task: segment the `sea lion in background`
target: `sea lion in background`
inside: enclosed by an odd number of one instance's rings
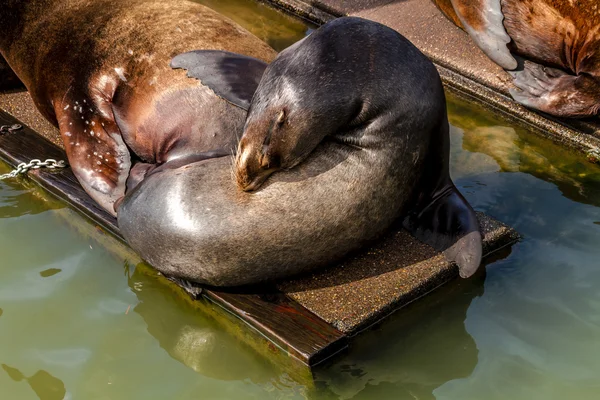
[[[166,274],[216,286],[235,286],[282,278],[332,263],[384,233],[399,218],[404,218],[404,225],[420,239],[441,251],[458,264],[461,276],[471,276],[480,265],[482,240],[474,212],[449,178],[449,130],[443,86],[434,65],[399,33],[381,24],[358,18],[340,18],[325,25],[306,38],[282,52],[267,68],[253,97],[235,163],[229,158],[218,158],[151,172],[136,188],[127,194],[118,209],[119,226],[128,243],[153,266]],[[209,77],[205,70],[193,66],[204,63],[204,52],[192,52],[174,58],[173,64],[184,68],[229,101],[240,101],[229,89],[228,76],[218,82],[206,83]],[[237,179],[238,186],[233,181],[232,168]]]
[[[132,189],[153,167],[169,162],[182,162],[230,154],[238,142],[247,111],[217,96],[200,81],[186,77],[185,71],[172,69],[169,64],[173,56],[196,49],[218,50],[204,55],[206,63],[222,70],[212,72],[226,74],[227,68],[222,66],[223,50],[270,61],[277,54],[263,42],[227,18],[199,4],[180,0],[2,0],[0,16],[0,52],[30,92],[39,111],[50,121],[59,127],[71,168],[86,192],[107,211],[115,214],[114,205],[124,194],[128,185]],[[250,71],[256,65],[264,70],[264,63],[246,57],[230,55],[226,65],[240,64],[238,85],[229,89],[254,91],[258,82],[245,76],[257,76]]]
[[[596,0],[579,0],[575,2],[564,0],[434,0],[440,9],[456,24],[464,28],[476,43],[494,62],[508,70],[516,70],[519,64],[510,51],[527,59],[522,70],[512,72],[515,88],[510,88],[510,93],[515,100],[524,105],[556,116],[567,117],[586,117],[600,114],[600,3]]]

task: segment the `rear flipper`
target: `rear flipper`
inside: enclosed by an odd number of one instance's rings
[[[436,195],[431,201],[408,215],[404,221],[404,227],[414,236],[421,241],[444,253],[448,260],[458,264],[460,276],[466,278],[474,274],[480,265],[482,256],[482,239],[475,213],[468,203],[452,183],[448,183],[443,190]]]
[[[452,4],[457,15],[467,32],[478,46],[491,59],[497,64],[506,69],[511,70],[517,68],[517,62],[511,54],[507,46],[511,40],[503,24],[504,17],[501,7],[501,0],[451,0]]]
[[[597,115],[600,110],[600,80],[590,75],[584,74],[575,76],[558,69],[550,68],[531,62],[526,62],[523,71],[514,72],[510,73],[514,78],[515,89],[510,89],[511,96],[518,102],[528,107],[536,109],[549,114],[561,117],[586,117]]]

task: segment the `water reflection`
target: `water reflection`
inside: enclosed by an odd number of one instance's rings
[[[36,193],[23,188],[23,183],[16,180],[12,180],[8,181],[0,181],[0,197],[3,203],[3,207],[0,207],[0,218],[13,218],[21,216],[32,215],[47,211],[48,205],[46,202],[40,201]],[[3,170],[8,170],[8,168],[3,167],[0,173],[4,173]]]
[[[141,316],[147,325],[147,332],[158,340],[159,344],[171,357],[204,376],[227,381],[248,379],[257,384],[263,384],[277,377],[277,372],[270,363],[231,335],[223,332],[215,320],[174,296],[172,292],[165,290],[164,283],[155,278],[136,271],[129,279],[129,286],[144,289],[135,291],[139,302],[132,310]],[[204,304],[207,309],[211,305]]]
[[[600,362],[600,291],[597,284],[600,280],[599,258],[600,252],[599,201],[600,169],[577,155],[457,100],[450,96],[450,119],[452,123],[452,176],[473,206],[517,228],[525,236],[507,258],[488,264],[485,277],[480,276],[474,281],[458,281],[394,316],[378,330],[361,337],[348,355],[317,373],[321,388],[315,398],[360,399],[404,398],[409,399],[591,399],[597,397]]]
[[[473,339],[466,330],[464,324],[468,309],[473,299],[483,295],[483,274],[478,274],[475,278],[445,287],[435,293],[397,313],[392,319],[376,329],[365,333],[353,343],[351,352],[331,365],[317,371],[316,378],[322,389],[330,393],[327,397],[342,399],[434,399],[433,391],[448,381],[469,376],[477,364],[478,351]]]
[[[296,19],[259,1],[251,0],[192,0],[227,16],[267,43],[273,48],[278,51],[282,50],[306,36],[311,31],[311,27],[307,22]]]
[[[2,368],[13,381],[18,382],[25,381],[31,388],[40,400],[64,400],[66,395],[66,391],[64,383],[59,379],[53,376],[46,371],[40,370],[30,377],[26,377],[22,372],[5,364],[1,364]]]
[[[580,154],[557,146],[552,143],[517,126],[509,126],[491,114],[482,112],[460,99],[450,96],[449,109],[449,118],[453,127],[452,131],[453,141],[462,142],[462,146],[453,148],[453,174],[455,178],[484,171],[522,172],[556,185],[564,196],[579,203],[600,206],[600,166],[589,163]]]

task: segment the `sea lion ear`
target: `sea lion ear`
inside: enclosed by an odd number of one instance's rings
[[[248,110],[253,96],[267,66],[263,61],[250,57],[225,51],[207,50],[197,50],[178,55],[173,58],[170,65],[174,69],[186,69],[188,77],[200,80],[202,84],[213,90],[218,96],[239,107]]]
[[[442,252],[448,260],[458,264],[460,276],[466,278],[474,274],[480,266],[482,255],[482,239],[476,215],[472,208],[452,183],[450,182],[442,190],[438,191],[439,195],[433,197],[429,202],[425,202],[419,207],[411,212],[404,220],[404,227],[419,240]]]

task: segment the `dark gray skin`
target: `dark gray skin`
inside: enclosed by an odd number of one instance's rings
[[[166,274],[214,286],[235,286],[282,278],[330,264],[381,235],[399,218],[404,218],[405,224],[416,236],[442,250],[459,265],[461,276],[470,276],[478,268],[481,258],[481,237],[473,211],[451,182],[448,173],[449,142],[445,100],[442,84],[433,64],[397,32],[377,23],[357,18],[340,18],[322,27],[307,38],[283,52],[267,68],[252,100],[244,132],[235,162],[229,157],[217,158],[151,173],[139,186],[126,196],[118,211],[119,226],[128,243],[152,265]],[[225,98],[232,97],[227,85],[210,87]],[[203,80],[203,72],[192,68],[189,74]]]
[[[232,21],[199,4],[181,0],[0,0],[0,52],[30,92],[39,111],[51,122],[59,127],[70,165],[82,186],[93,199],[110,213],[115,214],[114,205],[122,198],[128,187],[132,188],[153,168],[172,162],[180,163],[231,153],[236,149],[247,112],[220,97],[196,79],[187,78],[185,71],[171,68],[170,63],[175,55],[197,49],[235,52],[269,61],[277,55],[274,50]],[[221,58],[216,51],[204,57],[207,63]]]

